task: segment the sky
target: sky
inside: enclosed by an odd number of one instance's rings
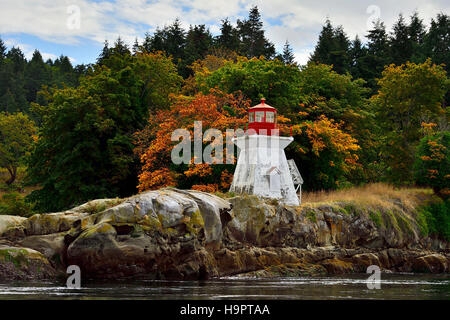
[[[37,48],[45,59],[54,59],[62,54],[68,56],[74,64],[94,63],[107,39],[112,44],[119,36],[131,46],[136,38],[141,42],[146,32],[152,33],[157,27],[167,25],[179,18],[185,28],[195,24],[206,24],[213,35],[219,35],[221,20],[227,18],[235,25],[237,19],[247,19],[249,9],[257,4],[261,14],[267,38],[275,44],[277,50],[281,51],[286,40],[290,43],[298,63],[305,64],[313,50],[324,22],[328,17],[334,26],[342,25],[351,40],[357,35],[364,41],[366,33],[373,21],[379,18],[384,21],[389,30],[401,12],[408,20],[415,10],[427,25],[439,12],[450,14],[450,1],[446,0],[368,0],[320,0],[130,0],[126,1],[114,0],[0,0],[0,36],[8,47],[19,46],[29,59]]]

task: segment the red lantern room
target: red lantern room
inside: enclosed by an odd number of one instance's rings
[[[249,109],[249,122],[248,126],[249,134],[255,134],[253,133],[264,135],[272,135],[272,130],[277,128],[277,110],[273,107],[265,103],[265,98],[261,98],[261,103]]]

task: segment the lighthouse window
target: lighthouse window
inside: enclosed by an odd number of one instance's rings
[[[264,111],[256,111],[255,114],[255,122],[263,122],[264,116]]]
[[[271,123],[275,122],[274,121],[274,112],[266,112],[266,122]]]
[[[254,121],[254,114],[255,113],[251,112],[249,114],[249,123],[253,123]]]

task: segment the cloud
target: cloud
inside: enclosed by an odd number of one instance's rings
[[[144,33],[154,31],[157,26],[164,26],[174,21],[177,17],[181,19],[183,27],[187,27],[191,24],[206,24],[214,34],[220,31],[220,20],[229,17],[232,23],[247,16],[249,8],[255,5],[259,7],[269,39],[275,42],[279,51],[287,38],[299,57],[305,57],[305,50],[312,50],[325,19],[329,17],[335,26],[342,25],[351,39],[358,34],[363,40],[367,30],[367,22],[374,18],[373,11],[366,12],[370,5],[379,8],[380,17],[386,24],[389,30],[400,12],[409,17],[415,9],[426,24],[438,13],[450,11],[450,3],[446,0],[401,0],[394,2],[386,0],[357,0],[339,1],[325,0],[321,1],[313,0],[176,0],[129,0],[125,1],[117,0],[0,0],[0,34],[30,34],[50,42],[83,46],[87,39],[100,44],[106,39],[112,42],[119,36],[128,44],[132,44],[137,36],[141,40]],[[70,8],[79,8],[79,10],[67,10]]]

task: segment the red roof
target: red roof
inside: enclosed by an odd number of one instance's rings
[[[261,100],[261,103],[250,108],[249,111],[251,111],[253,109],[262,109],[260,108],[272,110],[276,111],[277,110],[273,107],[265,103],[265,99],[263,97]]]

